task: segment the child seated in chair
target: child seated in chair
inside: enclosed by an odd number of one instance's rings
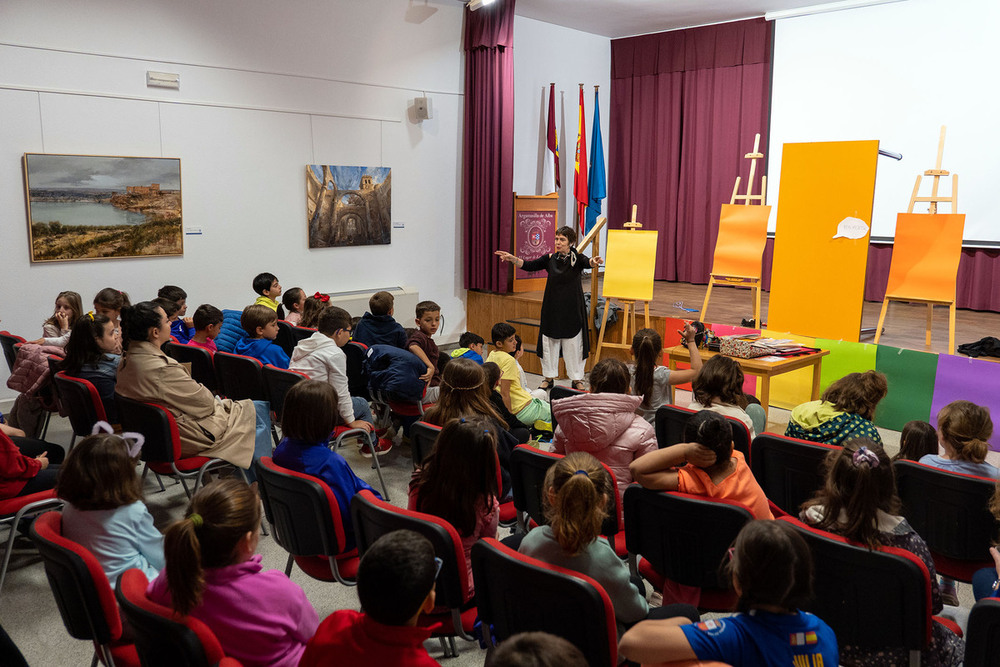
[[[430,667],[439,665],[427,652],[423,644],[431,635],[431,630],[415,627],[420,614],[432,610],[435,603],[435,582],[441,561],[437,559],[430,541],[413,531],[401,530],[383,535],[371,545],[360,562],[357,575],[357,591],[363,612],[345,609],[334,612],[323,621],[308,644],[300,662],[301,667],[316,667],[329,664],[348,665],[393,665],[403,667]]]
[[[407,335],[404,329],[393,317],[394,296],[386,291],[375,292],[369,301],[369,312],[365,313],[361,320],[354,329],[353,340],[360,342],[370,347],[376,344],[384,344],[406,349],[407,345]]]
[[[271,364],[279,368],[285,369],[289,368],[289,357],[282,348],[273,342],[278,333],[278,316],[269,306],[255,305],[247,306],[243,311],[240,322],[242,328],[247,332],[248,336],[237,343],[234,349],[235,354],[256,358],[263,364]]]
[[[495,348],[488,356],[486,361],[497,363],[501,370],[500,391],[505,406],[522,422],[531,425],[536,421],[551,422],[552,415],[549,404],[532,396],[521,384],[517,364],[513,355],[517,348],[516,331],[513,326],[506,322],[499,322],[491,328],[491,341]]]
[[[194,333],[187,344],[205,349],[214,354],[217,350],[214,340],[220,333],[224,319],[222,311],[209,304],[202,304],[196,310],[193,316]]]

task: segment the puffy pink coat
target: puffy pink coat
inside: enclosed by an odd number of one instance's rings
[[[609,393],[595,393],[569,397],[552,402],[552,411],[558,423],[553,440],[553,448],[556,453],[587,452],[608,466],[616,476],[620,496],[632,481],[629,464],[635,459],[658,448],[653,426],[635,412],[642,399],[638,396]]]

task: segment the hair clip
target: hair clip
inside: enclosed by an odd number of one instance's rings
[[[200,514],[192,513],[187,518],[193,524],[195,528],[199,528],[204,525],[204,521]]]
[[[94,321],[94,311],[90,311],[87,313],[87,317],[92,321]]]
[[[462,424],[466,423],[466,420],[463,416],[461,419],[460,417],[459,423],[463,423]]]
[[[132,458],[138,458],[144,443],[144,437],[141,433],[133,432],[122,432],[121,434],[117,434],[126,444],[128,454]],[[107,421],[97,421],[92,430],[92,435],[103,433],[115,435],[113,427]]]
[[[574,472],[574,475],[584,475],[589,477],[589,475],[586,470],[580,469],[579,469]]]
[[[856,467],[862,463],[868,463],[871,468],[878,468],[880,464],[879,456],[873,451],[869,450],[867,446],[863,446],[852,454],[852,461]]]
[[[313,296],[313,298],[318,300],[324,303],[328,303],[330,299],[329,295],[321,293],[317,291]]]

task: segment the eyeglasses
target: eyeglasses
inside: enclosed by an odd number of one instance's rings
[[[443,561],[439,556],[434,558],[436,568],[434,578],[435,582],[438,577],[443,565]]]

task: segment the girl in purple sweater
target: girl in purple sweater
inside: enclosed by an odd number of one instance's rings
[[[172,608],[180,614],[193,616],[206,623],[216,635],[226,655],[237,659],[245,666],[263,665],[293,666],[298,664],[307,643],[318,627],[318,616],[302,590],[278,570],[262,570],[260,555],[255,555],[260,534],[261,506],[259,496],[243,480],[229,479],[205,485],[192,498],[184,519],[174,522],[165,532],[164,547],[167,567],[148,586],[147,595],[151,600]]]

